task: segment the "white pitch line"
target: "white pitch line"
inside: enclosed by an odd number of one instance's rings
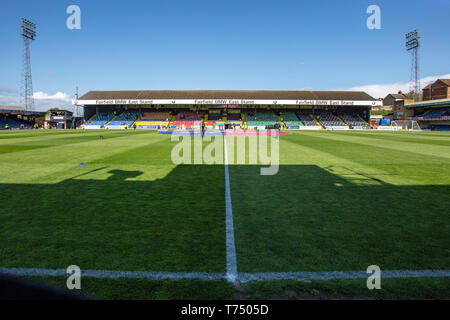
[[[324,272],[273,272],[251,273],[239,273],[239,278],[240,282],[264,281],[273,280],[291,280],[300,281],[323,280],[363,279],[367,278],[371,275],[364,271],[326,271]],[[429,278],[440,277],[445,278],[450,277],[450,270],[381,270],[381,279],[394,278]]]
[[[219,273],[193,272],[165,272],[143,271],[94,270],[81,270],[81,277],[117,279],[122,278],[137,279],[160,280],[168,279],[175,280],[200,280],[204,281],[225,280],[229,280],[229,273]],[[235,274],[240,282],[252,282],[278,280],[289,280],[302,281],[325,280],[364,279],[370,275],[363,271],[320,271],[318,272],[279,272],[243,273]],[[450,278],[450,270],[381,270],[381,279],[396,278]],[[65,269],[27,268],[0,268],[0,274],[4,274],[14,276],[24,276],[31,277],[35,276],[68,277]]]
[[[107,270],[81,270],[81,276],[83,277],[116,279],[117,278],[145,279],[154,280],[162,280],[166,279],[179,280],[187,280],[191,279],[204,280],[222,280],[226,277],[225,273],[188,272],[168,272],[146,271],[129,271]],[[70,276],[66,273],[66,269],[27,268],[0,268],[0,274],[5,274],[15,276],[41,276],[64,277]]]
[[[225,132],[224,134],[224,152],[225,184],[225,194],[226,216],[226,266],[227,280],[230,282],[236,282],[238,279],[237,265],[234,232],[232,209],[231,199],[230,184],[228,163],[227,146]]]

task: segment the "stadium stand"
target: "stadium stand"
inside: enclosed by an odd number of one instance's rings
[[[264,126],[273,126],[277,123],[277,119],[275,116],[272,112],[262,111],[258,111],[254,110],[256,111],[246,111],[245,114],[247,125],[247,127]]]
[[[330,111],[328,110],[316,110],[316,118],[320,123],[323,127],[344,126],[346,126],[339,118]]]
[[[229,129],[240,125],[246,128],[259,127],[267,129],[278,122],[285,126],[298,127],[293,129],[319,129],[323,127],[315,117],[316,111],[322,109],[326,110],[341,111],[351,110],[368,116],[371,106],[380,106],[382,103],[364,92],[356,91],[320,91],[298,90],[120,90],[116,91],[90,91],[79,98],[80,104],[84,103],[85,115],[91,115],[97,112],[104,112],[116,110],[122,106],[121,100],[134,101],[127,104],[127,110],[140,110],[144,112],[134,123],[138,126],[163,124],[173,130],[180,125],[185,128],[191,125],[190,121],[201,121],[194,110],[204,110],[207,114],[203,119],[208,127],[212,126],[216,129]],[[322,117],[322,122],[326,121],[332,123],[323,123],[338,125],[348,130],[349,126],[335,114],[325,113]],[[108,101],[100,106],[93,100],[103,100]],[[292,101],[305,101],[304,103],[292,105]],[[344,101],[347,103],[328,103],[331,101]],[[272,111],[282,111],[273,116]],[[157,113],[165,115],[157,117]],[[98,117],[90,121],[98,121]],[[156,121],[166,121],[160,124]],[[116,119],[105,119],[114,121]],[[155,102],[165,102],[160,104]]]
[[[294,112],[288,111],[286,112],[282,112],[281,117],[282,120],[287,127],[296,126],[303,126],[303,124],[299,119]]]
[[[223,119],[222,112],[218,110],[210,110],[207,115],[204,116],[207,117],[207,121],[206,123],[207,127],[214,127],[219,126],[224,124]]]
[[[141,117],[140,120],[146,121],[144,120],[159,121],[169,121],[171,118],[171,116],[169,112],[144,112]]]
[[[220,113],[208,113],[208,120],[212,121],[221,120],[222,120],[222,114]]]
[[[241,121],[241,115],[240,113],[236,114],[229,113],[227,117],[227,120],[237,121]]]
[[[177,114],[175,118],[175,121],[200,121],[202,120],[204,116],[204,112],[181,112]]]
[[[171,127],[190,129],[197,127],[199,127],[201,122],[202,121],[204,116],[204,112],[179,112],[175,117],[175,119],[172,124]]]
[[[365,129],[370,128],[366,122],[362,120],[361,119],[357,114],[353,113],[343,113],[338,115],[342,118],[342,120],[352,128],[356,128],[355,127],[359,128],[363,128]]]
[[[306,109],[302,109],[298,111],[297,110],[296,114],[298,118],[304,126],[318,126],[318,125],[311,116],[312,112],[312,110]]]
[[[239,110],[233,112],[223,113],[222,110],[216,110],[210,110],[204,117],[207,127],[212,127],[218,129],[224,129],[239,128],[243,126],[243,122],[241,119],[241,114]]]
[[[243,126],[243,122],[241,119],[241,114],[239,113],[228,113],[228,114],[225,121],[224,122],[225,127],[232,128],[240,128]]]
[[[139,120],[135,121],[136,128],[141,129],[150,129],[167,128],[172,117],[172,115],[168,112],[163,112],[159,111],[153,112],[149,112],[145,111],[142,115]]]
[[[114,113],[112,112],[108,112],[104,113],[98,113],[84,125],[87,127],[93,126],[98,127],[96,126],[102,127],[107,123],[112,120],[113,116],[114,118]]]
[[[207,119],[206,125],[209,127],[213,127],[217,125],[223,125],[223,122],[222,113],[212,112],[207,114],[208,118]]]
[[[119,115],[114,118],[113,119],[113,120],[108,123],[107,122],[106,128],[111,128],[117,126],[125,126],[130,127],[136,120],[138,116],[138,112],[136,111],[125,111]]]
[[[450,125],[432,125],[431,128],[431,130],[436,131],[450,131]]]
[[[0,129],[5,129],[5,128],[7,125],[9,129],[19,129],[23,128],[26,129],[31,128],[31,126],[28,122],[24,121],[20,121],[19,119],[13,119],[5,117],[0,119]]]
[[[429,110],[425,112],[421,115],[417,116],[418,118],[426,120],[429,119],[440,119],[443,117],[450,117],[450,108],[438,108],[440,109],[435,109]]]

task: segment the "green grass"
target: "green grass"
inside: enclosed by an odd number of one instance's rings
[[[173,165],[170,153],[174,145],[169,136],[150,131],[107,131],[37,130],[31,131],[0,131],[0,232],[2,239],[0,250],[0,267],[64,268],[75,263],[84,269],[192,272],[225,272],[225,228],[224,169],[222,165]],[[230,176],[238,268],[240,272],[364,270],[373,263],[384,269],[450,269],[450,224],[449,213],[450,193],[450,134],[430,132],[313,132],[304,131],[280,137],[280,167],[277,176],[260,176],[259,165],[230,165]],[[264,282],[244,285],[237,289],[223,281],[189,281],[109,280],[85,278],[82,293],[107,298],[137,298],[160,299],[185,298],[308,298],[312,291],[322,298],[449,298],[448,279],[388,279],[380,292],[365,289],[365,279],[348,281],[290,282]],[[62,278],[44,278],[49,282],[63,286],[65,282]]]
[[[377,299],[448,299],[448,289],[450,285],[450,279],[421,278],[405,279],[383,279],[381,283],[381,290],[367,290],[366,280],[341,280],[304,282],[294,281],[267,281],[242,284],[237,287],[225,281],[179,281],[167,280],[159,281],[140,279],[105,279],[85,278],[81,279],[81,291],[73,291],[66,289],[66,278],[56,277],[30,277],[26,280],[47,286],[61,289],[69,293],[78,295],[83,298],[104,299],[150,299],[155,300],[178,299],[186,300],[231,299],[253,300],[272,299],[366,299],[370,300]]]
[[[239,270],[243,272],[361,270],[372,264],[377,264],[383,269],[446,269],[450,267],[449,250],[449,225],[448,206],[450,198],[449,173],[450,139],[442,140],[446,145],[425,144],[419,152],[414,152],[415,144],[408,142],[399,142],[400,135],[319,132],[296,134],[284,137],[281,144],[281,166],[276,176],[260,176],[258,166],[231,166],[231,183]],[[424,154],[423,149],[429,149],[429,155]]]
[[[371,110],[371,115],[388,115],[393,114],[393,111],[391,110],[375,110],[377,111]]]
[[[51,171],[40,177],[28,177],[32,183],[2,183],[1,231],[5,238],[1,254],[3,266],[11,267],[16,266],[50,268],[58,268],[65,265],[76,264],[88,269],[224,272],[225,244],[222,196],[224,192],[224,181],[223,168],[216,166],[174,166],[169,162],[171,146],[162,136],[151,133],[143,134],[121,134],[103,133],[104,139],[100,140],[97,133],[92,133],[54,136],[48,135],[38,143],[45,145],[47,140],[51,148],[22,152],[21,162],[25,165],[34,165],[36,170]],[[56,170],[49,170],[53,162],[59,165]],[[147,163],[133,160],[149,158]]]

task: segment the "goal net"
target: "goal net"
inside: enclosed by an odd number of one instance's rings
[[[418,131],[422,130],[420,126],[416,120],[396,120],[391,122],[391,126],[397,128],[397,130],[409,130]]]

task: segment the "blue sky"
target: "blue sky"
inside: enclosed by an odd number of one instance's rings
[[[31,44],[33,85],[37,100],[51,100],[45,103],[66,103],[78,85],[81,94],[91,90],[158,89],[304,89],[323,90],[364,88],[377,96],[388,90],[403,89],[409,80],[410,58],[404,47],[404,34],[418,27],[422,36],[421,61],[421,76],[430,79],[449,74],[450,31],[450,0],[418,1],[366,1],[362,0],[322,1],[247,0],[207,1],[126,1],[0,0],[0,104],[15,104],[20,84],[23,43],[19,34],[21,17],[27,18],[38,24],[37,39]],[[66,26],[66,7],[75,3],[81,8],[81,30],[69,30]],[[381,8],[381,30],[370,30],[366,27],[367,7],[373,3]]]

